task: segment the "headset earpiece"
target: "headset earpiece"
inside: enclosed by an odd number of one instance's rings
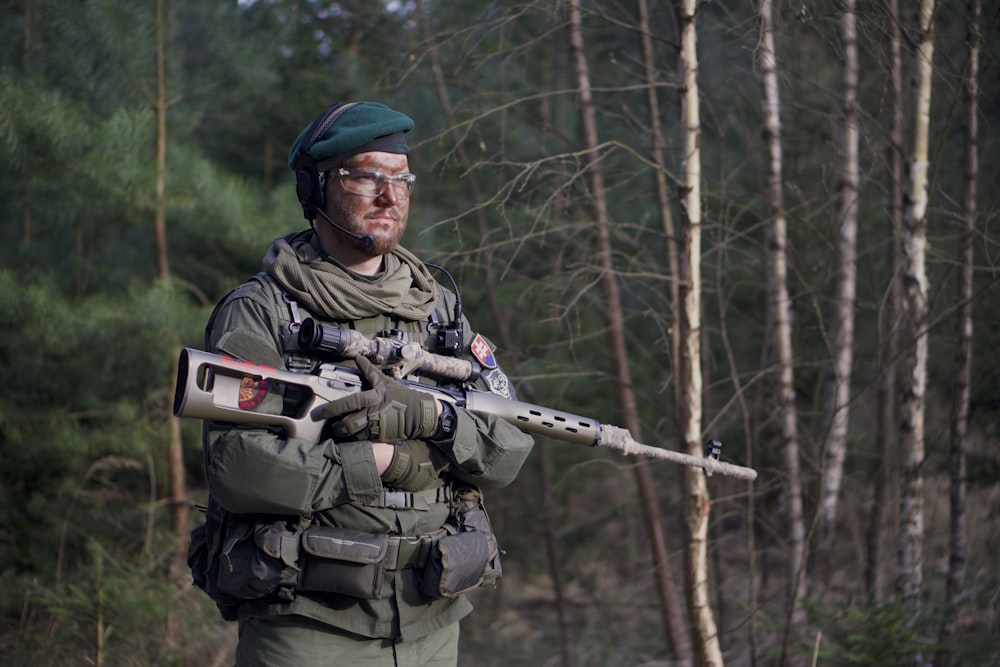
[[[315,219],[318,211],[323,211],[325,207],[325,193],[316,162],[310,153],[311,149],[341,115],[362,102],[335,103],[318,116],[309,127],[299,148],[294,164],[296,177],[296,194],[303,208],[304,217],[311,221]]]
[[[307,153],[300,152],[296,159],[295,165],[296,181],[296,194],[303,208],[304,217],[310,221],[315,219],[317,210],[323,210],[325,206],[325,197],[315,160]]]

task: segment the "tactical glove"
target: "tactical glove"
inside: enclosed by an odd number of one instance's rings
[[[358,357],[356,362],[367,389],[315,408],[310,414],[314,421],[326,419],[331,420],[328,428],[331,435],[338,440],[371,440],[385,442],[424,438],[434,433],[437,428],[437,409],[435,399],[429,394],[408,388],[395,379],[388,376],[366,358]]]
[[[440,475],[449,469],[449,462],[440,451],[421,440],[405,440],[394,444],[394,455],[389,467],[380,475],[385,485],[395,489],[412,492],[435,488],[442,485]]]

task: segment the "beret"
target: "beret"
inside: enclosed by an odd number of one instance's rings
[[[340,115],[336,120],[313,144],[308,152],[318,164],[319,170],[324,171],[352,155],[370,150],[404,154],[408,153],[405,134],[415,126],[411,118],[382,104],[364,101],[358,103]],[[290,168],[294,170],[296,159],[302,146],[312,131],[315,121],[300,133],[291,146],[288,162]],[[327,116],[327,111],[320,117]]]

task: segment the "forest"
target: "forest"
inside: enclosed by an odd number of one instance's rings
[[[1000,3],[932,0],[512,0],[501,2],[258,0],[0,0],[0,370],[0,665],[231,666],[237,630],[192,583],[185,561],[189,532],[202,522],[207,496],[199,420],[175,418],[172,409],[179,351],[199,347],[214,303],[256,271],[271,239],[305,227],[286,156],[298,132],[332,102],[370,99],[411,115],[410,168],[417,176],[404,246],[455,275],[467,318],[491,341],[522,400],[625,428],[641,443],[698,457],[717,439],[722,461],[757,471],[753,482],[669,461],[540,437],[519,479],[485,501],[505,553],[502,580],[470,595],[476,611],[461,623],[460,665],[558,667],[1000,665],[1000,658],[1000,244]]]

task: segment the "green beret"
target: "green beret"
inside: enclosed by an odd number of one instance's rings
[[[373,150],[402,154],[409,154],[404,134],[415,126],[411,118],[382,104],[364,101],[356,104],[339,116],[335,121],[312,146],[309,152],[316,162],[320,171],[326,171],[352,155]],[[292,145],[288,161],[289,167],[294,170],[296,158],[303,143],[308,140],[306,135],[312,132],[313,123],[301,132]]]

